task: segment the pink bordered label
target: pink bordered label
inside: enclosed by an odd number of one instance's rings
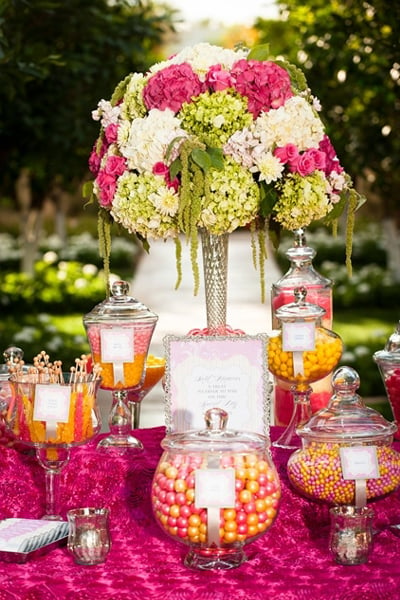
[[[56,384],[37,384],[35,388],[35,400],[33,414],[33,420],[38,421],[45,421],[51,423],[66,423],[69,419],[71,389],[68,385],[64,386]]]
[[[292,323],[283,323],[282,328],[282,347],[283,351],[291,352],[315,350],[315,322],[294,322]]]
[[[195,504],[196,508],[235,508],[235,470],[232,468],[225,469],[199,469],[195,471]]]
[[[126,363],[134,361],[134,329],[126,327],[115,327],[111,328],[102,329],[100,333],[101,337],[101,361],[107,363]]]
[[[380,477],[378,460],[377,455],[377,448],[374,446],[351,446],[349,447],[340,447],[340,453],[341,465],[343,477],[346,480],[369,479],[375,479]]]

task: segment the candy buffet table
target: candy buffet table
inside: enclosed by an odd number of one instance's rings
[[[247,547],[248,562],[233,571],[196,572],[188,569],[182,563],[185,547],[170,540],[159,528],[152,516],[149,495],[152,476],[161,453],[160,442],[164,435],[164,427],[136,431],[146,449],[136,460],[97,453],[93,444],[73,449],[71,460],[65,471],[61,493],[63,509],[86,506],[108,506],[111,511],[111,531],[113,546],[106,563],[97,566],[85,567],[76,565],[65,546],[22,564],[0,562],[0,600],[262,600],[269,598],[276,600],[393,600],[400,598],[400,539],[391,530],[383,529],[375,538],[375,545],[369,564],[349,567],[334,564],[328,550],[329,517],[327,507],[303,499],[291,489],[287,480],[285,467],[290,451],[273,448],[273,457],[281,478],[282,488],[282,504],[277,520],[265,535]],[[0,446],[0,518],[13,517],[39,518],[43,512],[44,494],[44,476],[33,455]],[[400,522],[400,493],[396,493],[373,503],[377,527]],[[271,438],[277,438],[279,428],[271,428]]]

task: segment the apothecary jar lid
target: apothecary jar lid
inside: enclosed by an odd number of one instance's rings
[[[265,436],[252,432],[243,432],[227,429],[228,413],[220,408],[212,408],[207,410],[204,417],[206,426],[203,430],[192,430],[184,432],[173,432],[167,435],[161,442],[161,446],[166,450],[186,454],[190,453],[203,454],[207,454],[227,452],[234,454],[246,452],[264,453],[270,445],[269,439]]]
[[[307,292],[307,288],[303,286],[296,288],[293,290],[295,301],[284,305],[276,309],[275,313],[277,318],[282,322],[311,321],[316,321],[324,316],[326,312],[324,308],[315,304],[306,301]]]
[[[118,280],[113,283],[111,289],[111,296],[95,306],[89,313],[84,316],[83,320],[85,324],[96,323],[104,323],[118,321],[140,321],[157,322],[158,316],[137,299],[129,295],[129,283],[122,280]]]
[[[389,444],[393,435],[397,428],[396,424],[388,421],[377,411],[366,406],[363,400],[356,392],[360,384],[359,376],[355,370],[344,365],[335,371],[332,378],[333,395],[327,407],[317,412],[301,427],[297,431],[300,437],[307,441],[321,442],[354,443],[375,443],[384,441]]]

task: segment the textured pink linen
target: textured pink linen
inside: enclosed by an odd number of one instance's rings
[[[161,453],[160,442],[164,435],[164,427],[135,431],[146,448],[136,459],[96,452],[95,442],[72,450],[71,460],[64,473],[61,494],[63,515],[68,508],[87,506],[106,506],[110,508],[111,531],[113,546],[106,562],[97,566],[77,566],[64,546],[22,564],[0,562],[0,600],[266,600],[400,600],[400,540],[391,530],[385,529],[375,536],[375,544],[369,564],[349,567],[333,564],[328,548],[329,519],[327,506],[306,500],[291,489],[286,476],[286,464],[290,451],[275,448],[271,451],[282,482],[282,505],[277,519],[268,533],[246,548],[249,561],[232,571],[196,572],[188,569],[182,564],[187,547],[171,540],[164,534],[153,519],[149,496],[152,477]],[[40,518],[44,509],[44,476],[32,453],[1,446],[0,451],[0,518],[13,517]],[[373,503],[377,527],[400,521],[400,496],[397,490],[389,496]],[[272,427],[271,437],[275,439],[281,430]]]

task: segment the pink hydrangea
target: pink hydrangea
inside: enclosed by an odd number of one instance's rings
[[[327,176],[333,171],[340,173],[344,171],[340,163],[335,150],[328,136],[326,134],[319,144],[319,150],[325,154],[325,162],[326,162],[324,171]]]
[[[234,80],[234,88],[243,96],[248,97],[248,109],[252,113],[254,118],[257,118],[262,111],[267,112],[272,108],[276,109],[282,106],[288,99],[294,95],[291,89],[291,84],[289,75],[286,70],[270,61],[260,61],[242,59],[234,63],[231,73]]]
[[[171,65],[155,73],[149,80],[143,91],[143,97],[145,105],[148,110],[155,108],[160,110],[171,109],[175,114],[180,110],[184,102],[190,102],[192,98],[199,95],[203,91],[204,87],[198,76],[193,70],[190,65],[186,63]]]
[[[206,86],[212,91],[222,91],[228,88],[233,87],[233,80],[229,72],[223,69],[221,65],[217,64],[212,66],[209,70],[206,76]]]

